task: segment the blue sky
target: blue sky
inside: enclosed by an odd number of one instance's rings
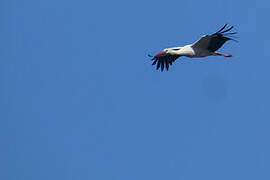
[[[88,179],[95,180],[162,180],[166,179],[175,180],[240,180],[269,180],[270,159],[269,128],[270,113],[269,108],[270,102],[268,33],[270,29],[268,22],[269,1],[263,1],[202,1],[130,1],[42,0],[5,0],[1,2],[0,85],[0,138],[1,142],[0,155],[0,179],[11,180],[57,180],[61,179],[68,180]],[[152,67],[148,53],[153,54],[164,48],[192,43],[205,34],[214,32],[226,23],[234,25],[240,43],[228,42],[219,52],[234,54],[234,58],[210,57],[202,59],[191,59],[183,57],[177,60],[168,72],[161,73]]]

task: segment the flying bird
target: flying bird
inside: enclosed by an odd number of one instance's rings
[[[184,56],[192,58],[197,57],[215,56],[232,57],[232,55],[230,54],[224,54],[216,52],[219,48],[221,48],[224,43],[229,40],[237,41],[228,36],[236,34],[238,32],[230,32],[233,28],[233,26],[230,27],[226,29],[227,25],[226,23],[220,30],[213,34],[206,35],[202,36],[199,40],[192,44],[181,47],[177,47],[167,48],[156,54],[154,57],[150,55],[148,56],[152,57],[153,62],[152,65],[156,65],[156,67],[157,71],[160,67],[162,72],[166,66],[167,72],[169,68],[169,67],[175,60],[181,56]]]

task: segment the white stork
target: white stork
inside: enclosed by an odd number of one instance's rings
[[[192,58],[195,57],[218,56],[228,57],[232,57],[232,55],[230,54],[224,54],[216,52],[219,48],[221,48],[224,43],[229,40],[235,40],[229,37],[228,36],[228,35],[232,35],[238,33],[236,32],[230,32],[228,31],[232,30],[233,26],[227,29],[225,29],[227,25],[226,23],[220,30],[213,34],[207,35],[202,36],[201,39],[190,45],[182,46],[184,47],[179,47],[167,48],[156,54],[152,59],[154,61],[152,65],[153,65],[157,64],[156,69],[158,70],[161,66],[161,72],[162,70],[163,72],[165,65],[167,70],[169,69],[169,65],[173,65],[172,64],[175,60],[181,56],[184,56]]]

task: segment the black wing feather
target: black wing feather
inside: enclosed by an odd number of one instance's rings
[[[170,62],[166,61],[165,60],[166,66],[167,72],[169,68],[169,63]]]
[[[210,52],[214,52],[218,50],[218,49],[222,47],[222,45],[227,41],[231,39],[227,37],[226,37],[221,34],[215,34],[217,35],[213,35],[213,37],[211,37],[209,44],[208,49]]]
[[[226,36],[227,35],[232,35],[237,33],[238,32],[225,33],[233,29],[233,26],[232,26],[229,28],[225,30],[224,30],[227,25],[226,23],[220,30],[215,33],[211,35],[210,36],[209,44],[207,49],[211,52],[215,52],[216,51],[220,48],[221,48],[224,43],[229,40],[232,40],[237,41],[231,38]]]
[[[155,65],[156,64],[158,60],[156,58],[152,64],[153,65]]]
[[[226,28],[227,24],[226,24],[218,31],[216,32],[219,33],[225,28]]]
[[[233,30],[233,26],[232,26],[226,30],[225,30],[220,33],[225,33],[231,30],[232,28]]]
[[[158,70],[160,67],[161,61],[159,59],[156,69]]]
[[[156,69],[158,70],[161,66],[161,71],[165,70],[164,69],[165,66],[167,71],[169,70],[169,65],[173,65],[171,64],[180,56],[176,55],[165,54],[165,55],[160,56],[156,56],[151,60],[155,60],[154,61],[152,65],[155,65],[157,63]]]

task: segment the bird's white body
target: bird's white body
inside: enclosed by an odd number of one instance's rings
[[[167,51],[167,52],[172,54],[173,55],[184,56],[192,58],[199,57],[205,57],[211,55],[213,55],[214,54],[204,49],[193,47],[193,44],[189,44],[191,45],[186,45],[182,47],[168,48],[163,50],[166,51]]]
[[[197,54],[195,52],[191,45],[186,45],[180,49],[178,53],[178,55],[182,56],[193,57]]]

